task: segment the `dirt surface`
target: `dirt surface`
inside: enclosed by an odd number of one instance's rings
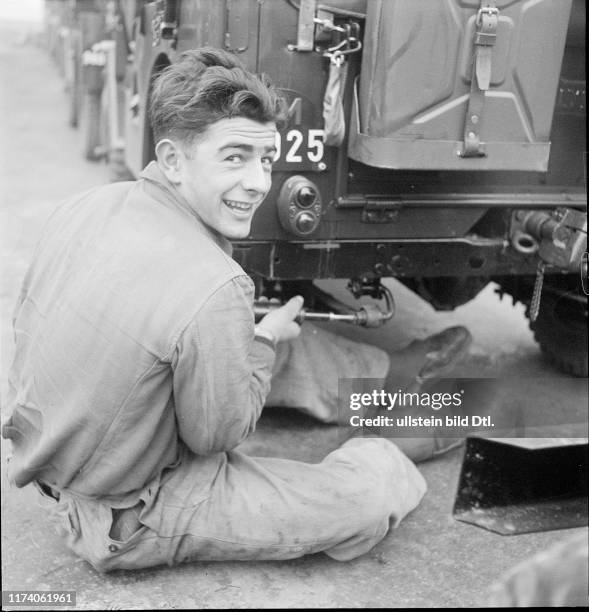
[[[2,443],[2,590],[76,590],[78,609],[240,608],[300,607],[469,607],[486,603],[488,587],[510,566],[582,529],[544,532],[505,537],[455,520],[452,511],[464,451],[459,450],[420,466],[430,489],[422,504],[369,553],[351,562],[339,563],[321,554],[287,562],[193,563],[178,567],[101,575],[69,552],[47,522],[43,502],[33,487],[9,488],[4,469],[10,445]],[[1,339],[2,343],[2,421],[9,415],[6,403],[7,371],[13,353],[10,320],[19,287],[45,219],[65,196],[109,181],[105,165],[84,161],[80,134],[67,126],[66,100],[61,76],[36,37],[26,36],[26,30],[0,25],[2,144],[0,225],[2,229]],[[395,319],[386,329],[361,332],[341,325],[339,331],[392,350],[454,323],[467,325],[475,338],[470,354],[459,375],[480,377],[509,376],[517,399],[535,406],[541,415],[563,408],[587,406],[586,384],[559,375],[542,360],[521,308],[499,298],[490,285],[475,300],[451,313],[437,313],[399,284],[390,282],[399,306]],[[334,440],[334,430],[290,412],[264,415],[249,448],[259,453],[319,461]],[[324,287],[343,295],[342,282],[324,282]],[[535,381],[524,388],[517,384],[518,378]]]

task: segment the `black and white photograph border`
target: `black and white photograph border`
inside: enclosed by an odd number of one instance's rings
[[[417,467],[429,487],[421,503],[366,554],[342,563],[320,553],[285,561],[198,561],[167,567],[101,573],[70,551],[47,519],[48,503],[31,484],[19,489],[7,481],[7,464],[12,445],[2,438],[2,577],[3,609],[20,609],[29,593],[26,609],[109,609],[301,608],[476,607],[480,606],[587,605],[587,526],[505,535],[456,518],[455,511],[464,465],[469,459],[465,444]],[[0,0],[0,92],[2,161],[0,165],[1,289],[1,423],[10,418],[11,406],[7,404],[8,373],[14,354],[12,316],[24,276],[45,223],[57,206],[69,196],[112,181],[112,169],[102,160],[88,160],[81,130],[72,125],[70,101],[63,69],[49,52],[45,6],[41,0]],[[541,426],[559,411],[587,409],[587,380],[562,373],[542,354],[526,315],[526,308],[491,282],[474,299],[449,311],[438,311],[393,277],[383,281],[395,298],[395,318],[378,329],[362,329],[338,322],[317,324],[350,339],[372,344],[390,353],[451,326],[466,326],[473,338],[466,357],[451,375],[459,379],[510,379],[515,401],[535,408]],[[319,462],[338,439],[335,429],[293,410],[263,412],[255,433],[241,446],[244,453]],[[346,289],[347,280],[322,279],[318,286],[353,308],[356,301]],[[58,597],[41,605],[41,594],[75,593],[75,608],[66,606]],[[549,436],[577,437],[569,427],[546,434],[540,426],[538,438]],[[501,468],[516,475],[522,464],[516,461]],[[527,384],[512,384],[520,378]]]

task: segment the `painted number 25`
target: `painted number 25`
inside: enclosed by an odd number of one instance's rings
[[[323,142],[324,130],[320,129],[310,129],[305,133],[297,129],[290,129],[284,136],[286,143],[285,147],[286,152],[284,161],[290,163],[302,163],[304,154],[307,160],[311,162],[316,163],[322,160],[324,153],[324,146]],[[282,141],[281,134],[277,133],[276,138],[276,150],[275,161],[279,160],[282,154]]]

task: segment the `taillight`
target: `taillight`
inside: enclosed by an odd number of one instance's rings
[[[322,211],[321,195],[316,185],[305,177],[300,175],[295,175],[286,180],[281,188],[277,203],[279,218],[283,227],[288,231],[298,236],[307,236],[311,234],[318,228]]]

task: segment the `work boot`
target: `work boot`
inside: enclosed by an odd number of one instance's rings
[[[467,353],[472,341],[472,336],[466,328],[461,326],[453,326],[422,340],[416,340],[400,351],[390,354],[391,362],[388,375],[384,385],[384,390],[393,393],[401,389],[403,392],[414,393],[427,392],[443,379],[449,376]],[[434,427],[430,427],[431,435],[424,437],[396,437],[391,440],[414,462],[430,460],[459,447],[464,443],[464,438],[446,437]],[[411,408],[395,412],[396,417],[411,413]],[[419,433],[423,434],[423,428],[419,428]]]
[[[389,371],[384,383],[385,390],[394,392],[400,389],[409,392],[418,392],[425,391],[435,385],[441,379],[449,375],[467,353],[472,341],[472,337],[468,329],[462,326],[453,326],[445,329],[422,340],[415,340],[401,350],[389,353],[390,362]]]

